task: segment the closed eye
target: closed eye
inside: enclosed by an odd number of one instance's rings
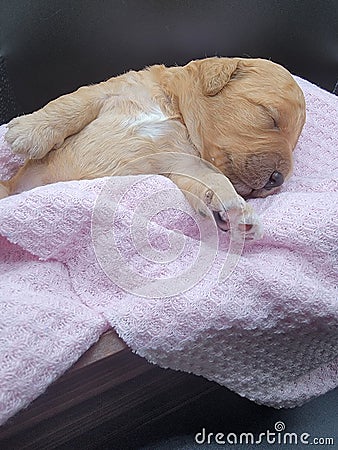
[[[276,116],[278,113],[277,109],[272,107],[269,107],[261,105],[261,106],[264,110],[265,114],[267,114],[271,121],[271,128],[278,130],[280,130],[279,124],[277,119]]]
[[[273,117],[272,116],[273,124],[274,129],[278,129],[279,131],[279,126],[277,120]]]

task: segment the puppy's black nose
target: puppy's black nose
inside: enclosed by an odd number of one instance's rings
[[[263,188],[269,190],[282,185],[284,181],[284,177],[283,176],[280,172],[276,171],[272,173],[268,182]]]

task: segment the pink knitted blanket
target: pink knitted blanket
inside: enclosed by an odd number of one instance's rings
[[[261,241],[246,243],[239,257],[225,233],[218,233],[212,222],[197,217],[190,208],[183,195],[168,179],[158,176],[121,177],[88,181],[59,183],[35,189],[0,201],[0,423],[4,422],[45,390],[49,384],[63,373],[111,326],[136,353],[161,366],[195,373],[215,381],[256,402],[275,407],[294,407],[335,387],[338,379],[337,225],[338,209],[337,181],[338,177],[338,98],[303,80],[297,79],[307,98],[307,122],[295,152],[294,174],[277,195],[252,201],[263,222],[265,234]],[[0,177],[7,178],[22,161],[12,155],[3,138],[5,126],[0,127]]]

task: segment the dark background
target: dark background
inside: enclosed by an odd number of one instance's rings
[[[0,0],[0,28],[1,124],[19,113],[31,112],[59,95],[72,91],[81,85],[98,82],[131,69],[137,70],[151,64],[182,65],[192,59],[210,56],[244,56],[268,58],[285,66],[293,73],[306,78],[331,92],[335,90],[338,77],[338,0],[118,0]]]

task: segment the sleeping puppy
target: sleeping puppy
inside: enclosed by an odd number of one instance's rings
[[[11,180],[0,183],[0,198],[39,186],[60,181],[91,179],[105,176],[143,174],[163,174],[170,178],[187,196],[193,207],[204,216],[207,208],[213,212],[217,225],[223,230],[228,230],[231,222],[233,236],[250,239],[258,238],[261,234],[259,222],[251,207],[244,199],[252,197],[264,197],[275,192],[292,173],[292,153],[305,121],[305,101],[301,90],[286,69],[270,61],[260,59],[220,58],[216,57],[193,61],[183,67],[153,66],[138,72],[132,71],[99,84],[79,88],[76,92],[60,97],[34,113],[16,118],[9,123],[6,138],[14,153],[27,155],[26,163]]]

